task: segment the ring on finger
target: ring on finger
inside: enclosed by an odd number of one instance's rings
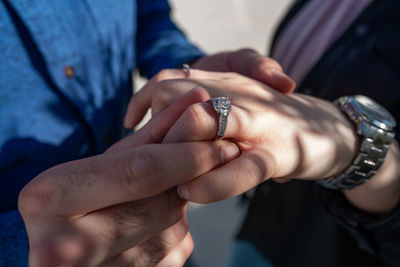
[[[187,64],[183,64],[182,66],[184,74],[185,74],[185,78],[190,78],[191,74],[191,70],[189,65]]]
[[[231,103],[229,97],[217,97],[215,98],[211,98],[210,101],[212,105],[214,110],[216,111],[218,118],[218,126],[217,135],[215,139],[216,140],[222,139],[225,134],[227,126],[228,121],[228,117],[231,110]]]

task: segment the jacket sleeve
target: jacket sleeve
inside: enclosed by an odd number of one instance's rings
[[[154,0],[152,1],[144,0],[137,1],[138,7],[138,25],[136,38],[138,66],[141,75],[150,78],[160,70],[166,68],[174,68],[178,67],[184,63],[192,61],[200,57],[204,56],[204,53],[188,41],[182,31],[178,29],[176,25],[171,21],[170,14],[170,8],[166,0]]]
[[[342,193],[334,190],[325,189],[318,186],[319,194],[323,204],[331,215],[332,214],[355,238],[360,248],[382,260],[389,266],[400,266],[400,203],[389,213],[384,215],[376,216],[366,213],[354,207],[350,204]]]

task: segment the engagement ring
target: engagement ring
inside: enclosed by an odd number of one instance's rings
[[[214,109],[217,113],[218,119],[218,128],[216,140],[222,139],[224,135],[227,127],[228,120],[228,116],[231,110],[231,103],[229,97],[218,97],[210,99],[212,105]]]

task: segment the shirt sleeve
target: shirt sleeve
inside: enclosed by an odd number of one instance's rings
[[[13,210],[5,213],[0,213],[0,252],[0,266],[28,267],[28,239],[27,235],[22,218],[17,210]]]
[[[136,38],[138,67],[141,75],[150,78],[163,68],[174,68],[179,67],[184,63],[192,61],[200,57],[204,56],[204,53],[195,46],[189,42],[181,30],[171,21],[170,14],[170,8],[166,0],[155,0],[151,1],[145,0],[138,0],[138,26]]]

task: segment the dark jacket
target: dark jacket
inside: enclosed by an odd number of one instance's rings
[[[376,216],[364,213],[351,206],[341,193],[320,188],[312,182],[294,181],[284,184],[267,181],[258,187],[252,200],[243,226],[238,236],[239,238],[249,240],[269,259],[278,266],[396,266],[400,266],[400,205],[389,214]],[[308,94],[329,100],[345,95],[363,94],[370,97],[387,108],[400,123],[400,0],[378,0],[371,3],[336,42],[332,44],[305,78],[303,83],[298,85],[297,92]],[[308,1],[300,0],[295,2],[278,28],[274,40],[293,17]]]

